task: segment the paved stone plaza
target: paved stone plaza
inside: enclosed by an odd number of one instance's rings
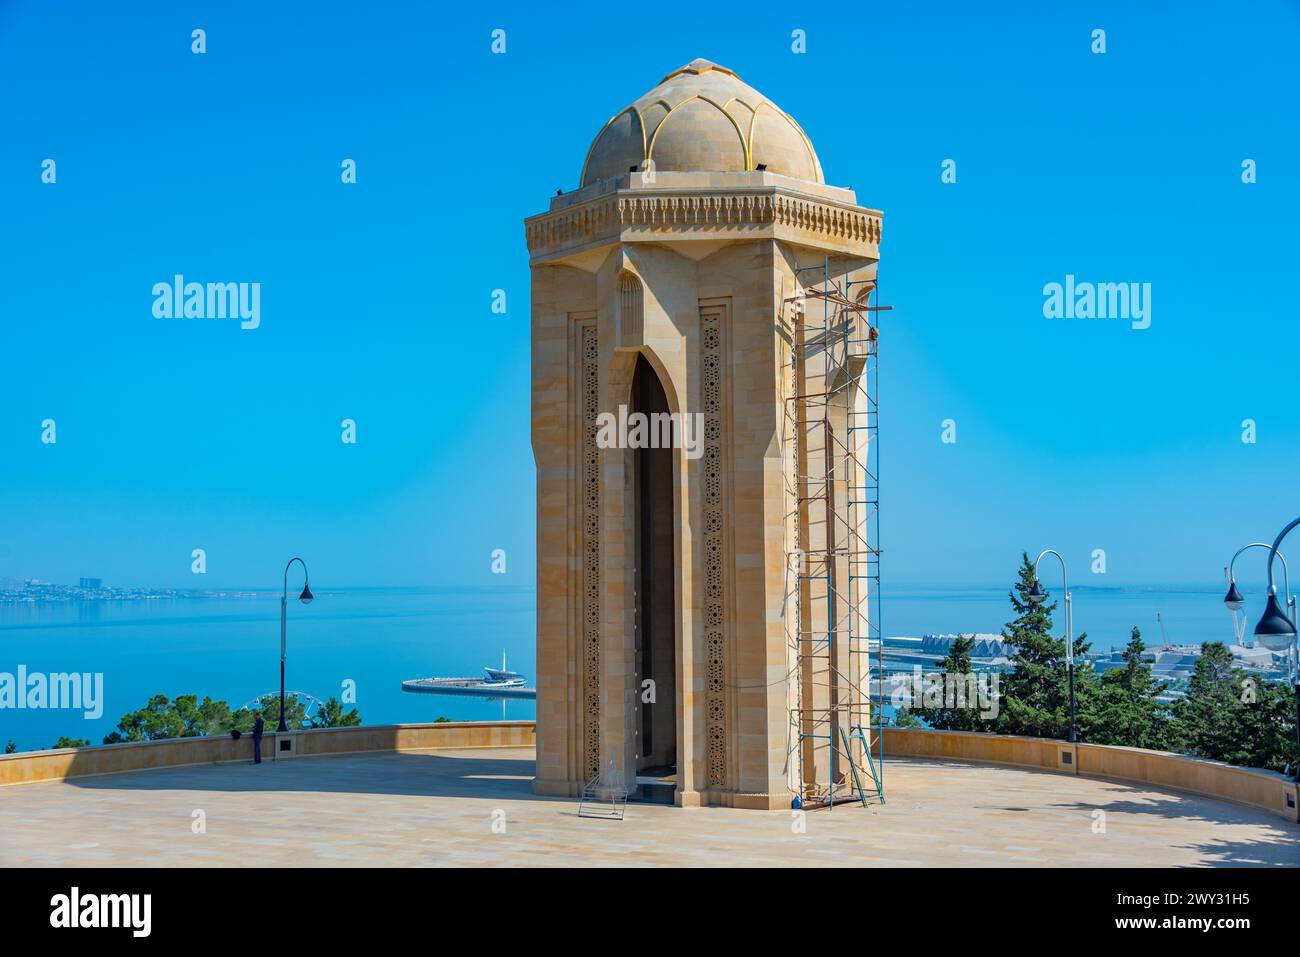
[[[887,805],[812,811],[806,815],[806,833],[793,834],[791,812],[629,805],[624,822],[579,819],[577,801],[539,797],[531,793],[534,751],[511,748],[392,753],[298,759],[260,766],[225,764],[126,773],[0,788],[0,866],[348,865],[673,865],[696,866],[792,865],[1121,866],[1300,865],[1300,827],[1257,810],[1184,794],[1054,773],[922,759],[892,759],[886,766]],[[194,833],[195,811],[202,811],[207,833]],[[1095,833],[1097,809],[1104,812],[1105,833]],[[494,815],[506,833],[493,833]]]

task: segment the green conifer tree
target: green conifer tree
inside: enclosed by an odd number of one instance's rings
[[[1095,743],[1164,750],[1169,747],[1169,709],[1157,700],[1168,686],[1153,679],[1150,665],[1144,660],[1145,646],[1138,627],[1134,626],[1123,654],[1124,667],[1110,670],[1102,676],[1097,708],[1089,729],[1088,740]]]
[[[1070,719],[1068,674],[1065,653],[1065,639],[1051,637],[1052,616],[1057,604],[1047,601],[1035,606],[1027,597],[1037,581],[1034,565],[1027,553],[1023,553],[1017,581],[1008,596],[1017,617],[1005,626],[1001,636],[1015,648],[1012,671],[1002,680],[1002,705],[994,729],[1000,733],[1064,739],[1068,737]],[[1097,695],[1097,681],[1093,670],[1081,660],[1091,647],[1084,633],[1074,638],[1077,721],[1080,740],[1087,740],[1086,732],[1094,718]]]

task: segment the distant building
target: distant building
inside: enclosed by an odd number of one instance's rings
[[[91,578],[83,577],[78,581],[81,588],[86,589],[97,590],[101,588],[103,583],[101,578]]]
[[[974,643],[970,652],[971,658],[1010,658],[1014,653],[1014,649],[1000,635],[984,633],[975,633],[967,635],[947,634],[927,634],[920,637],[921,651],[942,657],[948,655],[956,638],[967,637],[972,639]]]
[[[1151,667],[1152,677],[1158,681],[1178,683],[1188,681],[1195,672],[1196,663],[1202,654],[1202,646],[1195,644],[1157,646],[1148,650],[1143,656],[1143,661]],[[1281,677],[1287,663],[1283,655],[1276,655],[1266,649],[1230,644],[1228,649],[1232,656],[1234,666],[1267,677]],[[1102,673],[1114,669],[1126,667],[1123,649],[1114,649],[1109,652],[1089,657],[1097,671]]]
[[[910,669],[911,665],[938,666],[951,651],[954,641],[959,637],[968,637],[974,640],[970,655],[974,664],[986,666],[999,666],[1007,663],[1014,653],[1014,649],[998,634],[975,633],[963,636],[954,634],[928,634],[920,636],[889,636],[884,639],[883,653],[886,664],[900,665]]]

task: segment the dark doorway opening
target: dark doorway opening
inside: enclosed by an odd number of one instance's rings
[[[635,533],[636,590],[635,629],[637,737],[637,778],[655,779],[666,787],[674,787],[677,768],[676,675],[676,624],[673,472],[674,464],[668,402],[657,373],[643,357],[638,358],[632,381],[630,414],[640,412],[647,417],[646,441],[633,451],[636,528]]]

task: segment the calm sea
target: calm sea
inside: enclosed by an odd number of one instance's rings
[[[104,715],[88,721],[77,711],[0,710],[0,743],[12,738],[22,750],[49,746],[62,735],[101,741],[123,713],[143,706],[151,695],[192,693],[227,699],[234,707],[278,689],[279,594],[240,598],[194,598],[152,601],[0,605],[0,672],[14,673],[21,664],[30,672],[101,672],[104,676]],[[511,668],[535,679],[535,604],[532,590],[447,588],[322,591],[310,607],[291,602],[288,638],[287,687],[322,698],[339,694],[346,679],[356,683],[358,707],[366,724],[429,721],[441,715],[457,720],[484,720],[502,717],[503,703],[401,693],[400,681],[414,677],[479,675],[484,666],[500,664],[503,649]],[[1231,619],[1217,591],[1135,590],[1076,588],[1074,627],[1088,632],[1098,651],[1123,644],[1136,623],[1149,644],[1160,643],[1159,612],[1169,641],[1232,640]],[[883,616],[887,635],[998,631],[1012,614],[1004,588],[933,591],[887,587]],[[515,720],[535,717],[534,702],[506,702],[504,715]],[[1257,609],[1261,596],[1250,594],[1248,608]]]

